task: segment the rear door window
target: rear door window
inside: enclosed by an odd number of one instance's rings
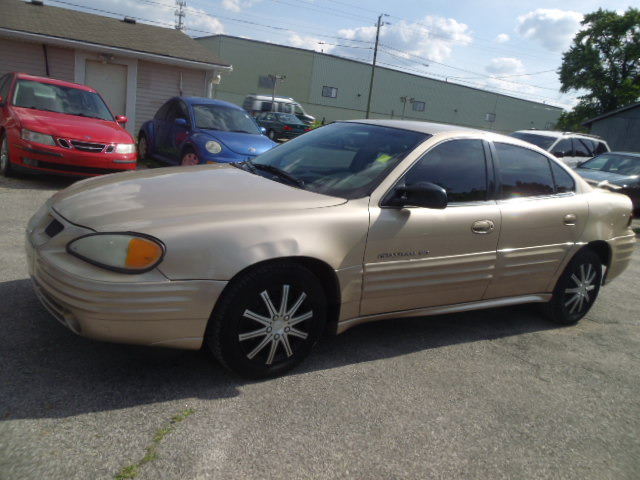
[[[509,144],[495,143],[495,147],[498,159],[500,176],[502,185],[502,198],[507,199],[536,196],[552,195],[556,192],[549,159],[541,154],[525,148]]]
[[[583,139],[579,138],[574,138],[573,141],[574,152],[574,156],[579,157],[592,157],[592,150],[591,145],[587,145],[588,140]]]

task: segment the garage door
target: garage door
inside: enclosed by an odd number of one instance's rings
[[[85,83],[99,91],[115,115],[125,115],[126,109],[127,67],[126,65],[103,63],[95,61],[86,60]]]

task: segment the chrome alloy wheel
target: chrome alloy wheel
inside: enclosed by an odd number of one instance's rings
[[[598,275],[594,267],[591,263],[587,263],[579,265],[579,269],[571,275],[569,285],[564,291],[564,305],[570,314],[578,314],[590,306],[592,302],[589,294],[596,289],[595,281]]]
[[[256,325],[246,324],[238,336],[238,340],[242,342],[244,353],[249,360],[253,360],[257,357],[264,358],[264,365],[271,365],[278,356],[289,358],[293,355],[299,342],[307,339],[309,335],[309,325],[302,323],[314,317],[312,308],[298,315],[298,311],[304,303],[308,295],[302,291],[293,305],[289,308],[290,285],[284,284],[281,289],[280,305],[276,308],[267,289],[261,292],[260,297],[266,309],[267,316],[259,314],[249,309],[244,310],[243,317],[261,325],[261,328],[243,331]],[[254,341],[248,349],[243,347],[250,340]]]

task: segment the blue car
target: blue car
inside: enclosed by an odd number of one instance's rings
[[[157,112],[152,120],[145,122],[142,126],[138,136],[138,155],[140,160],[152,158],[171,165],[191,165],[211,163],[223,163],[243,161],[254,157],[274,147],[276,143],[263,135],[263,131],[249,115],[240,107],[227,102],[197,97],[172,97]]]

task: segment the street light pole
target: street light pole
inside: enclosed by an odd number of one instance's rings
[[[277,81],[279,80],[284,81],[286,77],[285,75],[271,74],[268,76],[273,80],[272,99],[271,111],[275,111],[275,96]]]
[[[380,29],[383,24],[382,19],[383,16],[389,16],[386,14],[380,14],[378,18],[377,25],[375,44],[374,49],[374,53],[371,71],[369,90],[366,114],[366,118],[368,119],[370,114],[370,110],[375,71],[379,38]]]

